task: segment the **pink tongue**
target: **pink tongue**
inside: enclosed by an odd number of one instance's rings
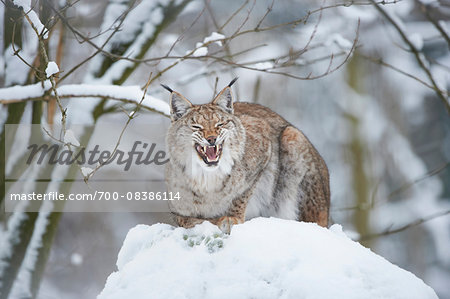
[[[213,146],[208,146],[206,147],[206,151],[205,153],[207,157],[211,160],[215,160],[216,158],[216,154],[215,147]]]

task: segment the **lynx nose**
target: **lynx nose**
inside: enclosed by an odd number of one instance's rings
[[[217,137],[215,136],[210,136],[205,139],[209,142],[210,145],[214,145],[216,141]]]

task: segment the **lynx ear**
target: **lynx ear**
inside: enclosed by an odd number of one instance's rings
[[[172,121],[175,121],[182,117],[192,105],[190,101],[189,101],[183,96],[179,93],[172,90],[172,89],[165,85],[161,84],[164,88],[171,92],[170,103],[171,113],[171,117]]]
[[[233,113],[234,112],[233,107],[233,101],[234,101],[231,89],[231,87],[238,78],[234,78],[227,87],[224,88],[215,98],[212,103],[217,105],[219,106],[229,113]]]

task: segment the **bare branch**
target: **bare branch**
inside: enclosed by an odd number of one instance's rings
[[[408,189],[410,188],[417,183],[426,179],[433,176],[438,174],[450,166],[450,162],[445,163],[439,167],[428,172],[421,177],[420,177],[416,179],[411,182],[405,184],[393,191],[388,195],[388,199],[390,199],[396,195],[403,192]]]
[[[16,56],[26,65],[32,70],[34,71],[37,77],[41,77],[39,76],[43,74],[43,71],[40,70],[29,63],[19,54],[22,49],[16,49],[15,47],[15,43],[13,42],[12,41],[11,46],[13,50],[13,55]],[[16,23],[14,23],[13,28],[12,36],[12,40],[14,40],[16,32]]]
[[[360,23],[358,20],[358,24],[355,38],[354,38],[352,46],[344,59],[341,63],[334,67],[332,67],[332,63],[334,58],[334,54],[330,56],[330,62],[327,70],[322,73],[318,75],[312,75],[311,73],[306,76],[300,76],[284,72],[276,71],[272,71],[269,69],[261,69],[230,61],[220,57],[213,58],[231,66],[246,69],[273,74],[281,75],[300,80],[311,80],[321,78],[336,71],[345,64],[354,52],[357,46],[359,35],[359,31]]]
[[[411,51],[414,55],[420,67],[426,74],[431,83],[434,88],[435,92],[444,105],[447,110],[447,113],[450,114],[450,104],[446,96],[440,92],[440,90],[431,72],[424,62],[420,52],[410,40],[397,22],[382,8],[380,6],[375,0],[370,0],[374,6],[393,26],[399,34],[404,42],[406,43]]]
[[[231,16],[225,21],[223,25],[219,27],[219,31],[222,31],[235,16],[248,4],[250,0],[246,0],[236,11],[231,14]]]
[[[441,25],[435,18],[431,16],[431,14],[429,10],[429,5],[425,4],[424,3],[420,1],[416,1],[420,6],[421,11],[425,14],[426,18],[432,23],[446,41],[449,49],[450,49],[450,38],[446,31],[445,30]]]
[[[436,175],[440,173],[446,169],[450,166],[450,162],[447,162],[437,168],[430,171],[429,171],[420,177],[417,178],[410,182],[404,184],[390,193],[387,197],[387,199],[391,199],[392,198],[396,195],[403,192],[408,189],[415,185],[415,184]],[[377,205],[373,204],[372,205],[363,207],[359,206],[347,207],[335,208],[334,211],[338,211],[359,210],[366,210],[364,209],[372,208]],[[376,196],[373,194],[372,199]],[[371,201],[374,202],[374,200]]]
[[[113,36],[119,31],[126,17],[131,10],[131,8],[130,8],[124,12],[119,18],[119,24],[115,27],[113,31],[107,38],[103,44],[91,55],[76,65],[71,69],[65,73],[65,75],[58,80],[58,84],[65,79],[80,67],[89,61],[97,55],[102,52],[105,47],[110,41]],[[117,20],[113,23],[114,24],[115,24]],[[60,17],[65,17],[61,15]]]
[[[107,160],[99,164],[88,176],[84,176],[84,179],[86,183],[88,182],[89,178],[93,176],[100,168],[109,163],[114,158],[115,154],[117,151],[124,134],[126,129],[129,125],[132,120],[136,117],[137,113],[140,109],[142,107],[142,103],[146,97],[148,88],[151,82],[152,73],[151,73],[144,87],[143,94],[140,101],[139,102],[136,106],[134,110],[129,114],[127,114],[128,118],[127,121],[122,129],[114,148],[111,154]]]
[[[257,31],[260,27],[262,23],[267,16],[272,10],[275,2],[275,0],[272,0],[272,2],[268,7],[265,14],[263,16],[259,21],[256,26],[255,28]]]
[[[173,50],[177,43],[181,41],[186,33],[188,31],[195,25],[203,14],[206,8],[206,6],[204,6],[200,13],[199,13],[190,25],[179,35],[175,41],[171,46],[165,56],[166,57],[168,57]],[[159,61],[158,62],[159,64]]]
[[[245,18],[241,24],[238,27],[235,32],[232,36],[237,36],[237,35],[245,24],[247,23],[252,12],[255,6],[256,2],[256,0],[254,0],[252,5],[250,9],[247,12],[247,14]],[[253,32],[256,32],[260,30],[258,30],[253,30]]]
[[[421,224],[437,218],[440,217],[450,214],[450,210],[446,210],[446,211],[439,212],[416,220],[405,225],[399,227],[395,229],[391,229],[389,228],[382,232],[374,234],[367,235],[365,236],[361,236],[358,241],[364,241],[373,239],[393,234],[398,233]]]
[[[425,86],[435,91],[436,91],[436,87],[424,81],[416,76],[412,75],[412,74],[402,70],[399,68],[393,65],[386,62],[381,58],[375,58],[361,53],[357,53],[357,55],[366,59],[372,62],[383,66],[391,69],[401,74],[413,79]],[[448,92],[437,88],[437,92],[441,93],[446,96],[448,97]]]

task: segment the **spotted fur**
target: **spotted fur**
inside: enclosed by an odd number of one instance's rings
[[[256,104],[244,103],[234,103],[230,86],[227,86],[211,103],[200,105],[193,105],[179,93],[171,92],[172,123],[168,131],[166,142],[170,160],[166,168],[166,179],[169,191],[180,192],[180,200],[170,202],[170,207],[179,226],[190,227],[207,220],[217,225],[224,231],[229,231],[233,225],[258,216],[273,217],[318,223],[324,227],[328,226],[330,198],[328,169],[323,159],[303,133],[270,109]],[[197,145],[201,147],[210,145],[211,139],[222,146],[221,157],[216,165],[206,163],[196,149]]]

